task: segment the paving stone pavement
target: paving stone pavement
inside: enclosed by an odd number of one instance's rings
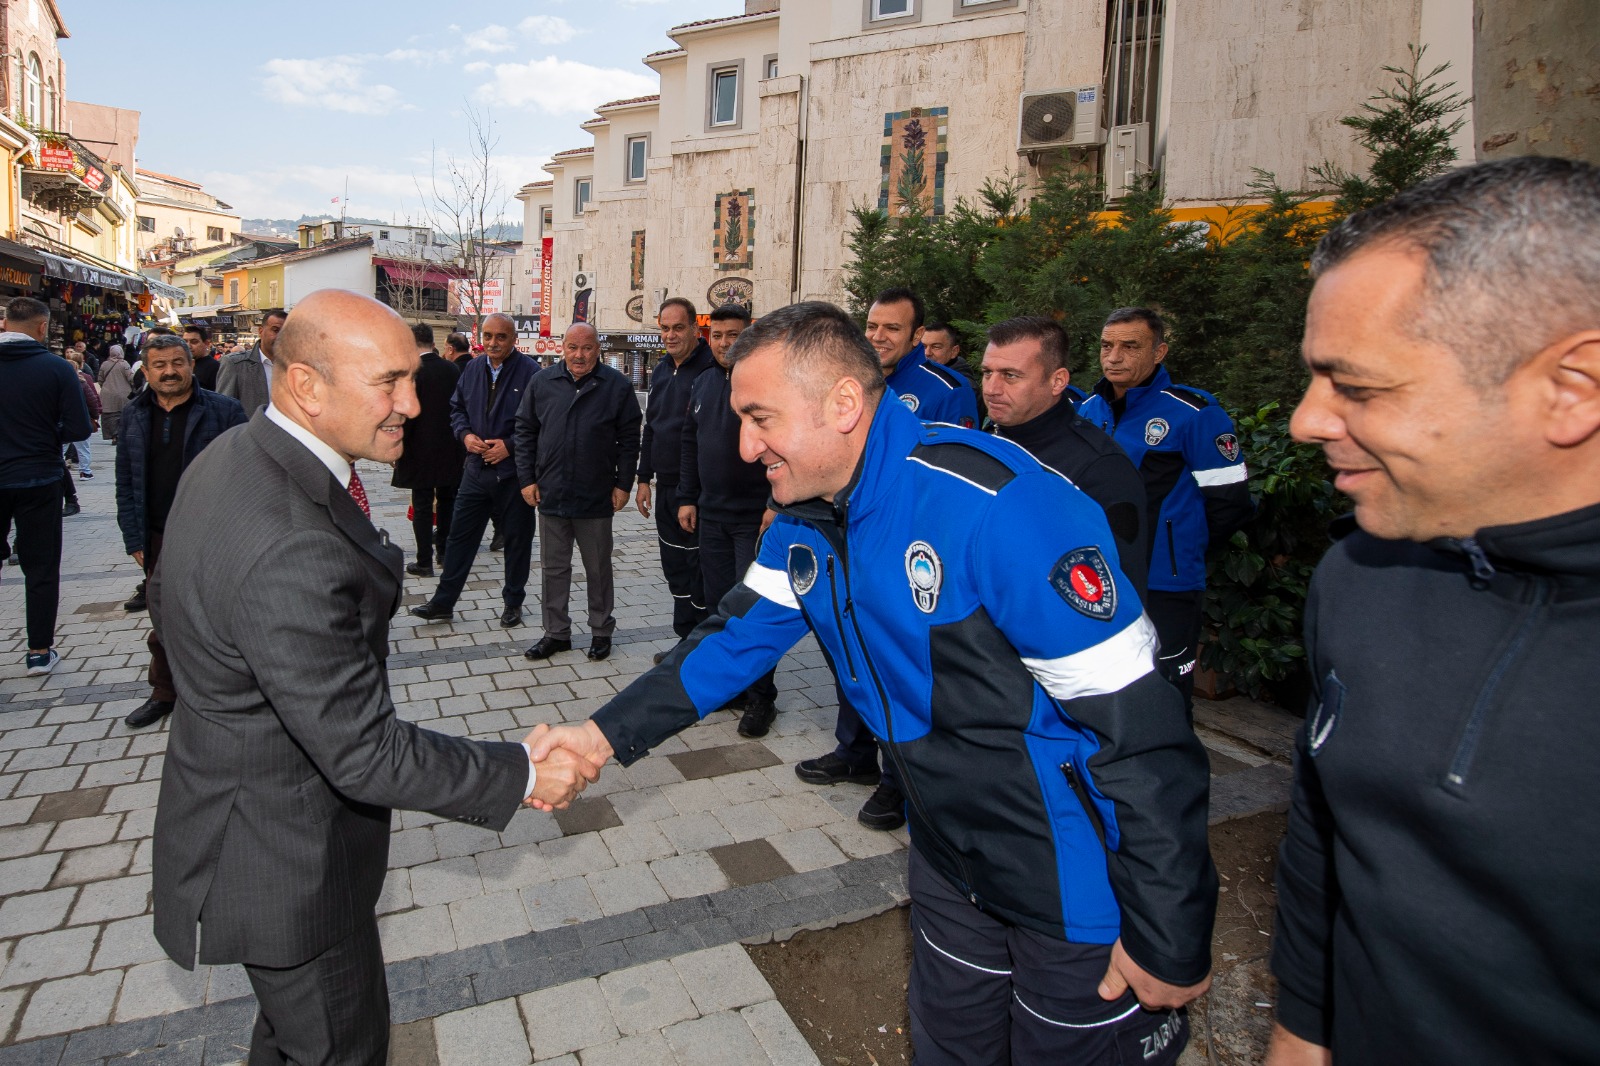
[[[858,786],[815,788],[794,777],[792,763],[831,749],[835,694],[822,654],[808,638],[778,669],[780,717],[762,741],[738,737],[735,716],[719,711],[627,770],[614,766],[566,813],[520,812],[502,834],[407,811],[395,814],[388,874],[379,910],[395,1026],[396,1063],[813,1063],[817,1061],[739,945],[861,918],[905,903],[905,832],[873,833],[854,819],[869,790]],[[25,676],[21,574],[10,566],[0,573],[0,1066],[141,1060],[219,1064],[243,1059],[256,1007],[239,966],[177,968],[154,942],[149,916],[151,836],[166,737],[165,725],[131,732],[121,719],[145,699],[147,615],[120,609],[140,578],[115,527],[113,478],[79,484],[84,513],[66,521],[57,671],[39,679]],[[533,666],[520,653],[539,637],[537,547],[525,626],[509,631],[499,627],[499,555],[482,551],[452,624],[422,623],[403,614],[392,623],[391,692],[401,717],[453,735],[519,741],[533,725],[585,719],[674,642],[652,524],[630,509],[618,517],[615,557],[618,631],[612,659],[591,664],[579,649]],[[1275,797],[1282,764],[1270,722],[1201,709],[1200,721],[1233,817]],[[408,546],[407,499],[376,465],[364,464],[375,521]],[[406,603],[422,602],[434,580],[407,577]]]

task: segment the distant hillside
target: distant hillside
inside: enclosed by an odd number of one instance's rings
[[[244,232],[295,238],[300,225],[331,220],[337,216],[325,215],[304,215],[297,219],[244,219],[242,224]],[[522,239],[522,224],[502,223],[490,228],[488,235],[489,240],[506,240],[517,241]],[[388,220],[349,216],[345,221],[350,223],[381,226],[401,224]]]

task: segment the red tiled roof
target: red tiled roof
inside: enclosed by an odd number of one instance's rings
[[[653,52],[644,57],[645,61],[653,59],[677,54],[685,51],[679,47],[674,47]]]
[[[601,105],[595,110],[600,111],[606,109],[653,102],[657,102],[661,99],[660,94],[616,100]]]
[[[545,188],[549,188],[553,187],[553,180],[546,180],[542,181],[530,183],[525,187],[534,189]]]
[[[195,189],[201,189],[204,187],[198,183],[171,175],[152,171],[141,167],[136,169],[136,175],[146,176]]]
[[[574,149],[556,153],[552,158],[559,158],[575,156],[587,154],[592,154],[593,150],[592,146],[589,147]]]
[[[775,11],[743,14],[693,21],[675,26],[667,31],[669,36],[685,30],[695,29],[711,25],[720,24],[749,19],[750,20],[774,16],[779,13]]]

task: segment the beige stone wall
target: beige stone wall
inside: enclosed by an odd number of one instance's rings
[[[1314,4],[1288,4],[1273,0],[1196,0],[1169,5],[1168,31],[1173,34],[1172,62],[1165,74],[1170,86],[1165,184],[1171,201],[1213,203],[1243,197],[1254,167],[1272,171],[1283,185],[1302,188],[1311,181],[1310,168],[1327,160],[1351,170],[1366,164],[1339,118],[1356,112],[1373,92],[1393,79],[1380,68],[1406,62],[1406,46],[1419,40],[1421,0],[1323,0]]]
[[[635,331],[642,325],[626,316],[626,305],[631,296],[643,294],[643,289],[630,288],[630,242],[633,231],[646,229],[648,201],[646,188],[640,187],[623,190],[614,190],[600,194],[588,230],[597,277],[595,313],[592,321],[598,329],[608,331]],[[646,239],[646,264],[648,268],[651,250]]]
[[[705,138],[673,145],[670,171],[651,177],[653,211],[647,239],[646,296],[661,287],[670,295],[688,297],[703,314],[709,309],[707,291],[715,281],[728,277],[755,277],[769,268],[762,255],[760,242],[768,223],[764,189],[758,187],[759,136],[753,133],[737,137]],[[712,238],[717,194],[755,188],[754,221],[757,243],[752,272],[717,270],[713,258]],[[646,319],[653,319],[653,309],[646,308]]]
[[[790,303],[797,288],[794,231],[799,189],[797,185],[800,158],[801,76],[790,76],[771,80],[763,85],[756,188],[759,196],[761,224],[756,235],[754,287],[754,307],[759,314]]]
[[[1477,0],[1475,7],[1479,32],[1475,47],[1475,73],[1473,89],[1479,158],[1491,159],[1530,154],[1571,157],[1600,164],[1600,55],[1596,41],[1600,36],[1600,6],[1592,0]]]

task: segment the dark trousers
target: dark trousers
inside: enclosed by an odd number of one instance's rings
[[[413,518],[412,522],[417,551],[416,562],[432,566],[434,560],[435,539],[434,529],[437,525],[437,542],[441,557],[449,538],[457,493],[457,487],[415,487],[411,492]]]
[[[147,635],[147,644],[150,654],[148,678],[152,690],[151,697],[157,701],[172,702],[176,700],[174,681],[166,653],[153,624]],[[147,544],[144,554],[144,571],[147,580],[154,571],[161,551],[164,536],[160,533],[152,532],[147,535]]]
[[[658,482],[655,495],[655,516],[662,568],[673,599],[673,630],[679,638],[687,637],[707,616],[706,600],[703,587],[697,534],[685,531],[679,523],[677,515],[679,504],[677,484]]]
[[[610,638],[615,631],[613,566],[611,554],[613,543],[613,516],[582,519],[563,518],[542,514],[540,518],[540,543],[542,570],[542,620],[546,636],[563,640],[571,640],[570,596],[573,546],[577,545],[586,575],[589,628],[593,638]]]
[[[59,601],[63,530],[62,506],[63,490],[60,481],[39,487],[0,489],[0,540],[9,540],[14,544],[24,576],[26,628],[29,650],[44,652],[53,645]]]
[[[908,999],[916,1066],[1004,1066],[1052,1063],[1098,1066],[1138,1063],[1159,1066],[1175,1063],[1188,1040],[1187,1011],[1146,1012],[1130,991],[1111,1003],[1100,999],[1097,989],[1110,957],[1111,945],[1075,944],[1000,921],[982,911],[930,867],[914,844],[908,857],[913,953]]]
[[[705,605],[708,611],[714,611],[723,598],[741,579],[756,557],[760,539],[760,519],[735,523],[702,520],[698,524],[699,552]],[[771,701],[776,699],[775,670],[770,670],[750,686],[749,691],[758,697]]]
[[[491,515],[497,517],[505,540],[503,600],[506,607],[522,607],[531,564],[531,553],[535,522],[534,511],[521,497],[515,478],[496,479],[492,469],[468,465],[457,493],[449,538],[446,542],[444,569],[432,603],[453,609],[469,577]]]
[[[853,767],[862,768],[877,765],[880,757],[880,743],[849,702],[841,687],[836,686],[836,696],[838,703],[835,734],[838,741],[835,754]],[[897,771],[891,756],[883,750],[881,761],[881,782],[899,790]]]
[[[294,967],[277,969],[245,965],[259,1005],[248,1062],[250,1066],[385,1066],[389,1040],[389,1008],[385,974],[376,918],[368,915],[352,935],[311,960]]]
[[[1146,610],[1157,632],[1159,644],[1158,667],[1163,676],[1179,690],[1183,698],[1186,712],[1193,722],[1192,698],[1203,617],[1204,591],[1169,591],[1151,590],[1147,595]]]

